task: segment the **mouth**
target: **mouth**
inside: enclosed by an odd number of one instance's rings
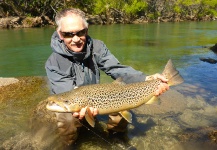
[[[83,43],[79,44],[74,45],[78,48],[82,48],[83,44],[81,44]]]
[[[69,112],[69,111],[66,106],[62,105],[60,105],[52,101],[51,101],[47,103],[46,108],[51,111],[60,112]]]
[[[79,41],[77,42],[72,42],[71,45],[74,46],[79,46],[83,45],[83,41]]]

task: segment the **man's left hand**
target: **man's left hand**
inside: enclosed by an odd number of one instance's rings
[[[155,93],[155,96],[158,96],[165,92],[169,89],[169,85],[167,84],[168,80],[169,79],[167,79],[162,75],[158,73],[155,74],[150,76],[148,76],[147,75],[146,80],[156,79],[160,79],[162,82],[158,87],[158,88]]]

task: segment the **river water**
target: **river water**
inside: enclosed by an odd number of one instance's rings
[[[178,137],[185,136],[190,133],[184,132],[180,132],[180,128],[174,131],[166,128],[171,126],[171,122],[173,122],[172,126],[178,126],[187,129],[197,130],[197,135],[207,136],[209,135],[201,134],[201,130],[210,131],[210,127],[214,132],[217,121],[216,115],[217,93],[217,64],[213,64],[199,60],[205,58],[217,59],[217,55],[208,48],[217,43],[217,37],[216,22],[181,22],[179,23],[161,23],[130,25],[111,25],[107,26],[93,25],[89,27],[89,35],[94,38],[102,40],[122,64],[129,65],[147,74],[153,74],[162,71],[168,59],[172,59],[173,63],[180,72],[185,81],[182,85],[171,87],[171,91],[164,95],[163,94],[161,99],[166,101],[165,105],[162,101],[162,107],[141,108],[134,110],[135,116],[138,122],[129,126],[131,132],[129,134],[130,141],[129,143],[138,149],[168,149],[171,145],[164,142],[170,140],[173,146]],[[44,65],[46,60],[51,53],[50,44],[50,38],[55,28],[47,27],[48,28],[12,29],[8,30],[4,29],[0,29],[0,77],[46,76]],[[148,126],[151,120],[155,125],[160,119],[163,123],[150,129],[142,127],[141,122],[144,122],[144,126]],[[111,82],[110,78],[103,74],[101,82]],[[176,136],[174,139],[169,136],[167,132]],[[1,111],[1,115],[9,112]],[[175,116],[171,121],[171,113]],[[173,101],[167,100],[174,96]],[[99,144],[92,147],[96,147],[100,149]],[[145,134],[138,133],[145,130]],[[163,116],[161,115],[160,111],[164,111]],[[213,137],[209,142],[214,142]],[[201,140],[194,140],[199,142],[201,145]],[[166,147],[161,147],[163,143]],[[107,147],[112,146],[108,144]],[[169,120],[167,123],[165,120]]]

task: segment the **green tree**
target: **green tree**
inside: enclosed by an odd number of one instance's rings
[[[124,7],[123,5],[123,10],[126,14],[130,16],[143,15],[144,13],[147,9],[148,5],[146,1],[142,0],[131,0],[129,1],[127,2],[129,3],[125,3]]]
[[[201,5],[198,15],[198,17],[202,17],[207,15],[211,15],[209,16],[213,17],[217,16],[217,0],[201,0]]]
[[[126,2],[122,0],[93,0],[94,6],[93,10],[94,14],[104,14],[110,9],[116,9],[120,10],[124,4]]]
[[[175,12],[177,12],[181,14],[182,16],[191,15],[189,16],[194,16],[196,15],[201,2],[201,0],[177,0],[176,2],[176,6],[174,8]]]

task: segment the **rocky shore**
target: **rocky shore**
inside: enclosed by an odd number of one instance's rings
[[[151,20],[147,18],[144,16],[139,16],[136,18],[130,19],[120,12],[111,12],[111,14],[106,16],[107,15],[87,15],[87,20],[90,25],[94,24],[95,25],[115,24],[138,24],[145,23],[158,22],[156,23],[163,22],[173,22],[192,21],[198,21],[198,20],[199,19],[194,16],[188,16],[188,15],[183,18],[183,17],[176,15],[168,15],[161,17],[156,18],[158,19]],[[51,26],[55,26],[55,25],[54,21],[47,16],[32,17],[28,17],[24,16],[22,17],[14,16],[10,16],[5,18],[0,18],[0,28],[8,28],[6,29],[13,28],[25,28],[38,27]],[[200,20],[199,21],[210,21],[217,20],[217,19],[207,15]]]
[[[0,77],[0,87],[6,86],[12,84],[19,82],[20,81],[16,78],[6,78]]]
[[[37,27],[41,27],[50,25],[54,25],[54,23],[49,19],[50,18],[45,16],[39,17],[22,17],[14,16],[16,17],[11,16],[11,17],[4,18],[0,18],[0,28],[24,28]]]

